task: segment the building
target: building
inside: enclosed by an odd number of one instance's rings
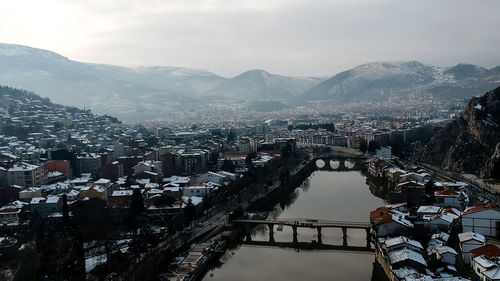
[[[477,248],[484,246],[486,241],[485,237],[481,234],[472,232],[468,232],[460,233],[459,236],[460,246],[463,258],[465,263],[470,264],[471,262],[471,251]]]
[[[188,197],[196,196],[204,198],[205,197],[210,196],[211,193],[215,190],[217,190],[218,186],[214,184],[206,184],[204,185],[192,186],[188,186],[183,188],[183,196]]]
[[[47,170],[50,174],[50,172],[54,172],[56,171],[61,173],[67,178],[71,178],[70,167],[70,162],[66,160],[52,160],[46,162]]]
[[[500,209],[496,204],[488,203],[483,204],[467,208],[461,216],[462,220],[463,231],[466,232],[470,231],[481,234],[485,236],[496,237],[500,237],[500,231],[498,231],[500,227]]]
[[[42,217],[42,218],[46,218],[47,217],[51,214],[53,213],[60,212],[62,208],[62,202],[61,197],[57,196],[50,196],[46,198],[42,197],[34,197],[30,202],[30,209],[32,213],[36,213]]]
[[[38,165],[29,164],[24,162],[14,164],[6,171],[7,181],[7,185],[17,185],[23,187],[40,186],[46,183],[47,179],[47,173],[46,166],[42,164]]]

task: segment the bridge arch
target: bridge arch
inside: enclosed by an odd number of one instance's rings
[[[331,159],[329,162],[331,168],[335,170],[339,169],[341,165],[341,162],[337,159]]]
[[[324,160],[322,159],[317,159],[315,163],[317,168],[321,169],[325,167],[326,164]]]

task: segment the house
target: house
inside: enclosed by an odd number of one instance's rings
[[[88,187],[81,188],[79,194],[80,198],[84,198],[86,197],[92,199],[98,199],[107,200],[107,198],[108,198],[106,189],[100,186],[86,186]]]
[[[216,183],[220,185],[222,185],[225,180],[226,180],[226,176],[222,174],[208,171],[210,172],[198,175],[195,180],[198,183],[202,183],[211,182]]]
[[[489,203],[485,203],[479,205],[468,208],[464,211],[461,217],[462,221],[463,230],[464,232],[471,231],[487,236],[494,237],[500,237],[500,231],[498,231],[500,228],[500,210],[497,204]]]
[[[400,249],[405,248],[412,250],[416,252],[423,252],[424,249],[420,242],[411,239],[404,236],[399,236],[397,237],[383,240],[381,243],[382,248],[389,252],[395,251]]]
[[[432,176],[429,174],[424,172],[420,173],[409,172],[411,173],[404,174],[400,176],[401,180],[405,181],[414,181],[418,183],[422,183],[422,184],[432,179]]]
[[[378,237],[381,237],[394,235],[403,234],[407,232],[412,228],[413,228],[413,224],[404,218],[407,215],[394,209],[384,206],[370,212],[370,221]]]
[[[459,217],[450,213],[444,213],[444,212],[439,215],[434,216],[429,219],[428,223],[429,229],[432,233],[442,231],[448,232],[455,224],[455,220]]]
[[[407,248],[404,248],[388,253],[389,261],[392,269],[397,269],[405,267],[410,267],[415,269],[423,273],[427,267],[427,264],[424,258],[420,253]]]
[[[28,203],[27,203],[20,201],[15,201],[5,206],[0,208],[0,224],[5,224],[18,223],[19,219],[19,216],[22,210]]]
[[[369,161],[368,170],[368,171],[372,176],[377,177],[382,177],[383,175],[384,168],[387,166],[387,162],[380,158],[374,158]]]
[[[189,186],[185,187],[182,189],[183,193],[183,196],[189,197],[193,196],[204,197],[210,196],[210,195],[213,191],[218,189],[218,185],[210,183],[209,184],[205,184],[196,186]]]
[[[497,245],[491,244],[487,244],[485,245],[477,248],[470,251],[471,258],[474,258],[480,256],[484,256],[492,258],[500,257],[500,249]]]
[[[144,162],[140,162],[132,168],[134,172],[134,174],[141,174],[147,171],[148,172],[152,172],[161,173],[162,171],[162,165],[161,161],[142,161]]]
[[[439,215],[443,210],[441,207],[437,206],[420,206],[417,210],[417,215],[419,220],[428,220],[433,217]]]
[[[488,271],[494,268],[498,267],[498,265],[496,259],[493,259],[489,257],[483,256],[478,256],[473,258],[472,263],[472,267],[473,271],[477,278],[477,280],[485,281],[488,280],[484,274],[485,271]]]
[[[165,178],[163,178],[163,183],[169,184],[167,183],[173,183],[177,184],[182,187],[185,186],[187,186],[190,182],[190,177],[172,176],[171,177]]]
[[[47,216],[51,214],[51,213],[60,212],[62,208],[62,202],[61,197],[57,196],[48,196],[47,198],[41,197],[34,197],[30,202],[30,208],[32,213],[37,213],[43,218],[49,217]]]
[[[498,266],[497,266],[483,272],[483,275],[487,281],[500,280],[500,267]]]
[[[425,202],[425,193],[424,184],[419,182],[411,181],[407,181],[401,183],[397,185],[394,191],[390,192],[389,197],[389,202],[394,203],[406,202],[410,206],[422,206]]]
[[[437,240],[442,241],[445,245],[448,242],[449,238],[449,234],[444,232],[437,232],[439,233],[435,233],[431,236],[431,240]]]
[[[433,258],[443,263],[451,265],[455,265],[456,263],[456,257],[458,254],[454,249],[448,246],[435,246],[433,247],[429,247],[427,250],[428,256]]]
[[[180,198],[182,194],[181,189],[179,185],[174,183],[168,183],[170,184],[165,184],[163,187],[163,194],[173,198]]]
[[[30,202],[32,198],[37,197],[42,197],[42,193],[41,188],[37,187],[29,187],[19,192],[19,198],[21,201]]]
[[[464,261],[465,263],[470,264],[471,262],[471,251],[474,249],[484,246],[486,241],[485,237],[481,234],[472,232],[465,232],[459,234],[460,247]]]
[[[459,198],[460,192],[453,190],[439,190],[434,193],[435,200],[435,204],[438,206],[455,208],[459,208],[460,206]]]

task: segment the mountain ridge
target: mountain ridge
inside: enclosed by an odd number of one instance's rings
[[[302,106],[310,102],[328,100],[338,104],[368,100],[375,101],[385,101],[392,95],[404,96],[416,91],[426,92],[437,98],[469,98],[475,93],[485,92],[500,85],[500,66],[489,69],[479,66],[463,63],[448,67],[438,67],[416,61],[387,61],[366,63],[329,77],[296,77],[274,74],[258,69],[249,70],[230,78],[220,76],[207,70],[174,66],[146,66],[130,68],[116,65],[78,62],[51,51],[19,45],[0,43],[0,84],[33,91],[58,103],[70,105],[84,106],[98,113],[107,113],[112,114],[124,120],[138,120],[153,119],[178,112],[190,115],[198,109],[206,110],[205,100],[210,99],[216,102],[241,103],[273,101],[288,107],[295,105]],[[279,106],[274,110],[280,110],[284,106]]]

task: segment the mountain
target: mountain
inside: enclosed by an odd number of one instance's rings
[[[393,95],[404,96],[416,92],[423,92],[431,94],[437,98],[470,98],[472,94],[485,92],[500,85],[500,66],[490,69],[463,63],[452,67],[437,67],[414,61],[406,62],[378,62],[365,64],[340,73],[328,79],[305,77],[291,77],[273,74],[260,70],[251,70],[229,79],[204,70],[179,67],[164,67],[160,66],[132,68],[101,64],[84,63],[71,60],[54,52],[17,45],[7,44],[0,44],[0,84],[33,91],[57,103],[88,108],[99,114],[110,114],[126,121],[131,120],[161,119],[174,120],[182,119],[197,120],[201,118],[200,112],[218,118],[221,108],[227,108],[230,113],[234,105],[254,111],[278,111],[296,105],[302,106],[312,101],[329,101],[339,104],[369,100],[376,101],[384,101]],[[226,107],[218,107],[222,103]]]
[[[196,96],[214,87],[226,79],[207,71],[180,67],[154,67],[128,68],[110,65],[83,63],[74,61],[53,52],[18,45],[6,44],[0,44],[0,84],[7,85],[36,92],[58,103],[90,108],[96,112],[111,114],[127,120],[151,118],[156,118],[165,112],[174,111],[179,108],[188,108],[190,104],[197,103]]]
[[[480,97],[475,97],[470,100],[462,117],[449,124],[436,133],[426,147],[422,157],[422,161],[441,166],[452,171],[458,170],[479,175],[483,177],[493,177],[500,178],[500,87],[491,91]]]
[[[222,82],[208,92],[211,94],[248,101],[264,101],[269,100],[288,101],[293,97],[300,94],[321,82],[320,78],[298,77],[289,77],[269,73],[263,70],[250,70],[230,79]]]
[[[407,62],[377,62],[365,64],[340,73],[320,83],[297,98],[297,102],[328,100],[339,104],[364,100],[383,101],[392,95],[404,96],[416,92],[425,92],[431,94],[436,98],[469,98],[474,93],[480,93],[500,86],[500,67],[489,70],[478,66],[467,64],[461,64],[451,67],[438,67],[421,63],[416,61]]]

